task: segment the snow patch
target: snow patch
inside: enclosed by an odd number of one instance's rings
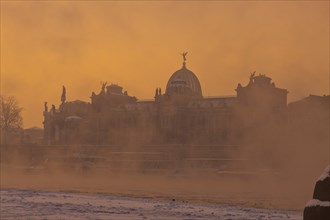
[[[313,199],[309,201],[306,205],[306,207],[313,207],[317,206],[326,207],[330,207],[330,201],[321,201],[317,199]]]
[[[319,177],[318,181],[323,181],[327,178],[330,177],[330,165],[328,165],[325,169],[321,176]]]
[[[302,213],[293,211],[276,210],[256,208],[244,208],[239,206],[220,204],[192,203],[175,200],[160,200],[153,198],[142,198],[123,196],[117,196],[105,194],[86,194],[62,192],[50,192],[38,190],[30,190],[0,189],[0,219],[12,220],[23,219],[21,220],[30,219],[36,220],[47,219],[95,219],[106,220],[110,219],[114,220],[133,219],[142,220],[146,219],[161,220],[180,220],[184,219],[205,220],[216,220],[220,219],[229,220],[253,220],[257,219],[270,220],[293,219],[298,220],[302,220]]]

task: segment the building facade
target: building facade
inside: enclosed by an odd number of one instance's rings
[[[44,143],[49,144],[81,144],[96,145],[151,144],[191,144],[208,145],[215,144],[219,145],[234,144],[245,136],[248,130],[257,125],[262,127],[271,119],[277,123],[286,120],[287,104],[287,90],[278,88],[271,82],[271,78],[261,74],[257,75],[251,74],[249,83],[245,86],[238,84],[236,90],[237,94],[229,97],[203,97],[201,85],[197,76],[187,68],[185,57],[182,67],[170,76],[164,94],[160,88],[156,88],[153,100],[144,101],[130,95],[119,85],[103,83],[99,93],[91,93],[90,102],[77,101],[66,101],[66,90],[63,86],[60,106],[56,108],[53,104],[50,110],[45,102],[44,117]]]

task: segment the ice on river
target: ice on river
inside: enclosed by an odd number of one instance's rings
[[[86,194],[67,192],[60,192],[32,190],[1,189],[1,206],[0,219],[61,219],[110,219],[117,220],[140,219],[169,220],[184,219],[188,220],[207,219],[221,219],[225,220],[252,219],[302,219],[302,213],[295,211],[287,211],[266,209],[252,208],[221,204],[195,203],[180,201],[141,197],[117,196],[105,194]]]

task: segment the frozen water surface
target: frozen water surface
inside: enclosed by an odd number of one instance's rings
[[[120,220],[137,219],[172,220],[181,219],[185,220],[206,219],[240,220],[245,219],[302,219],[302,213],[295,211],[288,211],[242,207],[238,206],[220,204],[192,203],[181,201],[165,200],[149,198],[107,195],[108,194],[86,194],[66,192],[53,192],[34,190],[1,189],[1,206],[0,219],[70,219],[107,219]]]

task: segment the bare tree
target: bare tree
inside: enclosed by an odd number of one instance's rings
[[[22,118],[21,113],[23,109],[19,106],[17,100],[12,96],[7,97],[3,96],[0,96],[0,120],[2,139],[5,144],[6,142],[6,138],[7,134],[21,128],[22,126]]]

